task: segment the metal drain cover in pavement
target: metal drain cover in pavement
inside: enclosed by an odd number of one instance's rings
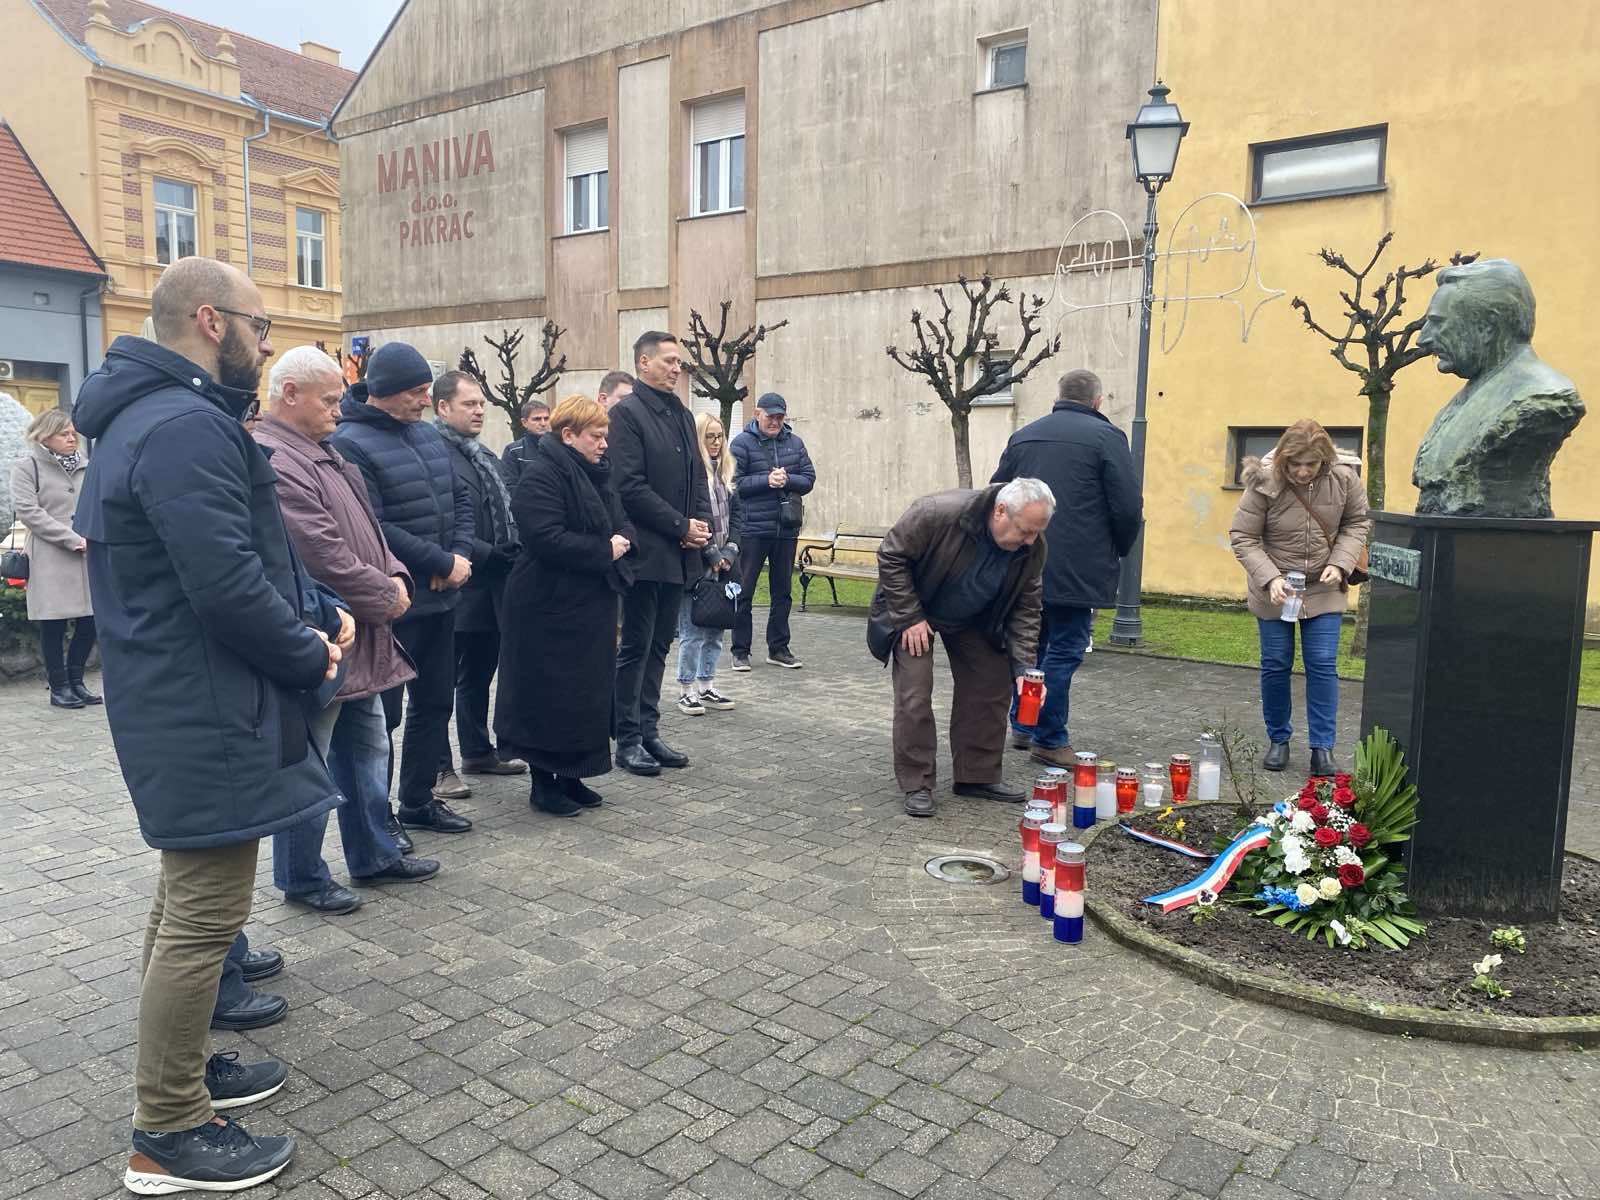
[[[1009,877],[1009,871],[999,863],[984,856],[968,854],[949,854],[932,858],[924,865],[928,874],[941,881],[964,884],[991,884],[1001,882]]]

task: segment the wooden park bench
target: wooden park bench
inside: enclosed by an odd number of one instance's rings
[[[830,534],[806,546],[801,552],[798,564],[802,597],[801,610],[806,611],[808,590],[812,580],[818,578],[826,579],[830,588],[833,606],[839,607],[836,580],[853,580],[876,584],[878,577],[877,552],[887,532],[887,526],[840,526]]]

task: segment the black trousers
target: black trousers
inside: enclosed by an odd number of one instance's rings
[[[455,673],[454,707],[457,745],[463,760],[493,758],[495,751],[488,725],[491,683],[498,667],[501,639],[498,630],[457,631],[454,635]],[[454,769],[453,759],[447,742],[438,767],[441,772]]]
[[[788,649],[791,637],[789,623],[792,601],[792,572],[796,554],[797,537],[791,533],[776,537],[749,537],[741,544],[739,556],[740,585],[745,596],[753,594],[762,566],[768,563],[770,607],[766,630],[766,639],[769,653]],[[749,656],[753,639],[752,613],[749,604],[742,604],[738,611],[732,637],[732,653],[737,656]]]
[[[635,745],[658,734],[660,696],[667,654],[675,637],[684,584],[641,581],[629,588],[623,600],[621,639],[616,663],[615,734],[618,746]]]
[[[69,647],[65,641],[69,619],[53,619],[40,622],[40,637],[41,653],[50,677],[54,679],[67,675],[81,679],[85,665],[96,642],[96,627],[92,615],[75,618],[74,633]]]
[[[406,710],[399,771],[398,807],[417,811],[429,805],[441,758],[448,754],[448,725],[452,707],[455,671],[454,610],[401,621],[393,626],[395,636],[416,667],[417,677],[409,683],[388,690],[382,697],[386,725],[391,735],[390,775],[393,780],[393,732],[401,723],[404,692],[409,688],[410,704]]]

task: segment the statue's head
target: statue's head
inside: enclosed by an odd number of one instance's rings
[[[1515,349],[1532,341],[1536,301],[1522,269],[1507,259],[1491,259],[1445,268],[1437,275],[1437,290],[1427,310],[1417,346],[1435,354],[1439,371],[1472,379],[1504,362]]]

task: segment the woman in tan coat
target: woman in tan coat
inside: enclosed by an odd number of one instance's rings
[[[87,462],[78,452],[77,434],[67,413],[55,408],[36,416],[27,429],[28,452],[12,466],[11,491],[17,518],[28,531],[25,549],[30,560],[26,597],[29,619],[40,623],[41,650],[48,673],[51,705],[73,709],[102,703],[101,698],[84,687],[84,668],[96,639],[86,571],[86,541],[71,527]],[[69,650],[66,643],[68,621],[76,622]]]
[[[1245,489],[1230,530],[1232,549],[1247,573],[1249,610],[1258,618],[1261,655],[1260,678],[1264,720],[1271,745],[1263,763],[1267,770],[1281,771],[1288,765],[1291,728],[1291,677],[1297,624],[1306,676],[1307,712],[1312,775],[1330,775],[1339,769],[1332,756],[1338,705],[1337,651],[1350,574],[1356,566],[1368,538],[1367,503],[1357,457],[1340,455],[1323,426],[1306,418],[1289,427],[1264,459],[1247,461],[1241,478]],[[1285,575],[1293,570],[1305,574],[1306,586],[1299,621],[1281,620],[1286,593]]]

